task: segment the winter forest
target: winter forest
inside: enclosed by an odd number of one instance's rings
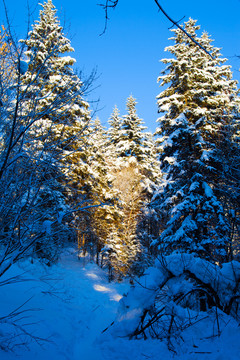
[[[178,27],[172,28],[165,58],[161,60],[165,68],[158,76],[159,92],[156,96],[158,107],[158,116],[155,133],[148,131],[137,111],[138,100],[131,93],[126,100],[126,110],[122,115],[116,105],[108,119],[100,119],[87,98],[94,81],[95,73],[83,80],[74,66],[73,48],[60,22],[54,1],[46,0],[39,8],[39,17],[31,26],[27,39],[16,39],[8,22],[1,25],[0,38],[0,330],[0,360],[21,359],[121,360],[126,359],[239,360],[240,310],[240,102],[238,83],[233,78],[232,72],[208,33],[202,32],[197,20],[190,18],[183,23],[184,32]]]

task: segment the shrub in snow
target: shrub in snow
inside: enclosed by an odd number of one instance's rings
[[[240,277],[240,263],[234,261],[223,264],[222,268],[205,260],[195,257],[191,254],[169,255],[157,260],[155,266],[148,269],[126,296],[120,302],[117,318],[111,330],[112,336],[126,336],[130,338],[155,338],[167,341],[170,348],[174,347],[176,339],[184,335],[184,331],[191,326],[197,327],[208,322],[208,329],[206,329],[206,336],[220,335],[226,323],[233,318],[239,323]]]

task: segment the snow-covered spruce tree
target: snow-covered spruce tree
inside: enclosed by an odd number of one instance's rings
[[[240,117],[240,106],[239,111],[234,118],[234,141],[230,143],[225,152],[227,159],[228,181],[224,184],[227,197],[225,197],[225,207],[231,221],[231,226],[232,250],[233,257],[239,260],[240,258],[240,215],[240,186],[239,188],[240,180]]]
[[[86,180],[88,184],[87,197],[92,207],[88,210],[87,214],[83,213],[82,218],[83,223],[86,222],[81,230],[80,228],[80,233],[84,234],[84,244],[83,248],[90,252],[94,256],[96,256],[97,263],[104,266],[107,262],[109,266],[111,261],[109,258],[113,256],[112,241],[109,240],[111,237],[113,230],[113,225],[118,217],[118,209],[115,205],[115,200],[117,196],[116,192],[113,188],[111,177],[108,172],[108,167],[106,153],[106,133],[100,121],[97,117],[89,128],[91,135],[89,139],[88,155],[86,161],[89,165],[90,171]]]
[[[118,143],[120,140],[120,132],[122,121],[122,119],[120,115],[119,109],[115,106],[111,115],[108,121],[109,125],[108,133],[107,133],[109,140],[111,146],[110,147],[109,155],[111,155],[111,151],[112,149],[115,153],[115,148]]]
[[[122,274],[126,275],[132,272],[133,268],[138,263],[140,269],[143,258],[143,248],[140,239],[147,243],[146,238],[149,234],[143,227],[146,212],[143,210],[156,183],[159,179],[160,173],[160,168],[154,148],[154,144],[149,133],[145,133],[142,119],[138,117],[136,109],[136,101],[131,95],[127,100],[127,114],[121,118],[116,106],[109,120],[110,126],[108,133],[109,139],[107,148],[109,169],[110,174],[112,175],[114,188],[118,191],[118,200],[119,216],[120,222],[115,222],[115,229],[113,232],[115,236],[117,248],[118,268]],[[141,222],[141,226],[137,225]]]
[[[158,157],[156,145],[152,135],[150,132],[144,133],[144,138],[143,142],[145,149],[144,160],[144,168],[141,170],[144,175],[144,181],[147,185],[144,191],[144,206],[141,213],[140,220],[137,227],[137,235],[140,240],[142,245],[142,249],[146,252],[148,258],[152,253],[152,249],[151,244],[154,239],[158,236],[158,232],[157,219],[155,210],[151,206],[151,200],[153,193],[155,193],[159,187],[159,186],[162,181],[162,175],[160,169],[160,163]]]
[[[113,182],[114,187],[118,192],[119,195],[118,200],[118,205],[120,217],[119,218],[120,221],[115,224],[118,235],[119,244],[118,245],[118,255],[119,263],[118,267],[123,275],[131,274],[137,263],[141,267],[140,261],[143,260],[142,255],[143,251],[141,243],[137,233],[138,224],[142,216],[142,209],[145,203],[145,184],[139,167],[135,157],[128,157],[125,162],[121,162],[121,165],[115,170],[115,174]]]
[[[140,164],[143,160],[144,155],[143,140],[143,136],[144,138],[143,131],[147,128],[143,124],[143,120],[138,117],[136,110],[136,103],[137,105],[136,98],[135,100],[131,94],[127,100],[126,109],[127,107],[127,114],[123,116],[120,129],[119,130],[119,138],[116,144],[116,151],[119,157],[125,158],[132,156],[136,158]]]
[[[29,34],[29,38],[23,41],[27,49],[25,53],[28,59],[28,69],[22,77],[22,82],[25,84],[26,96],[25,106],[28,111],[37,108],[38,112],[42,112],[42,119],[33,125],[36,132],[32,129],[34,139],[40,148],[48,151],[50,147],[51,156],[59,158],[59,153],[65,151],[64,155],[68,157],[72,151],[78,149],[80,144],[75,142],[79,141],[79,136],[85,129],[90,119],[88,108],[89,106],[83,99],[81,90],[82,84],[79,78],[74,74],[72,66],[75,62],[74,58],[63,55],[74,51],[68,39],[64,36],[62,28],[56,16],[56,9],[50,0],[42,4],[43,10],[40,11],[40,20],[33,25],[33,29]],[[32,79],[36,77],[38,79],[32,85]],[[54,149],[52,145],[54,141]]]
[[[26,114],[24,126],[30,126],[30,130],[24,140],[24,147],[32,149],[35,159],[40,159],[42,163],[51,164],[53,171],[49,175],[49,187],[45,185],[43,190],[52,199],[62,198],[66,204],[74,204],[75,223],[77,223],[77,212],[83,203],[82,188],[84,180],[81,175],[89,171],[88,164],[85,160],[86,156],[83,151],[88,148],[87,126],[90,120],[88,105],[82,98],[82,84],[80,80],[74,73],[72,67],[75,60],[67,54],[73,51],[69,40],[64,36],[62,28],[56,15],[56,9],[50,0],[41,5],[40,20],[35,22],[27,40],[22,40],[26,47],[26,54],[28,61],[28,67],[21,79],[21,94],[24,98],[22,109],[23,114]],[[30,113],[37,114],[37,119],[29,117]],[[46,219],[42,220],[55,221],[51,216]],[[43,248],[47,245],[45,243],[37,245]],[[49,213],[43,206],[42,213]],[[62,214],[58,219],[67,220]],[[60,244],[63,240],[61,236],[57,239]]]
[[[38,244],[44,241],[48,248],[49,260],[56,254],[57,246],[52,247],[57,239],[62,239],[62,242],[73,235],[73,230],[65,223],[70,221],[69,217],[70,209],[66,205],[60,183],[57,181],[60,171],[55,165],[40,154],[36,155],[33,147],[25,145],[30,127],[41,118],[42,113],[37,112],[36,108],[27,113],[24,105],[26,93],[22,90],[21,76],[17,62],[14,69],[14,84],[9,88],[4,75],[0,80],[0,85],[4,94],[10,93],[2,97],[1,118],[6,125],[1,130],[1,140],[4,145],[0,150],[0,196],[1,200],[0,209],[0,277],[17,261],[31,252],[32,247],[40,251]]]
[[[146,183],[150,180],[152,181],[152,185],[159,180],[160,174],[159,165],[154,142],[150,133],[143,131],[147,128],[143,124],[143,120],[139,118],[136,108],[136,98],[135,100],[131,94],[127,100],[126,106],[127,110],[127,114],[120,118],[119,110],[116,106],[109,120],[110,127],[108,131],[109,143],[108,150],[112,155],[115,158],[114,163],[116,163],[116,159],[118,159],[116,167],[121,163],[123,164],[131,158],[135,158]]]
[[[192,252],[211,260],[220,262],[229,259],[231,247],[231,224],[223,205],[222,196],[223,185],[228,181],[228,172],[225,152],[227,144],[231,142],[232,130],[232,118],[238,102],[236,95],[236,81],[232,80],[232,74],[229,66],[223,65],[226,59],[221,59],[219,49],[212,46],[212,41],[206,32],[197,38],[196,31],[200,29],[195,20],[190,19],[185,24],[185,29],[206,49],[212,54],[212,58],[202,51],[179,30],[173,30],[175,44],[166,48],[174,57],[162,60],[167,66],[158,79],[162,86],[169,86],[157,96],[159,112],[164,114],[158,120],[159,125],[156,132],[159,137],[158,142],[160,158],[166,182],[159,194],[153,201],[153,205],[159,211],[160,235],[155,245],[165,254],[175,252]]]

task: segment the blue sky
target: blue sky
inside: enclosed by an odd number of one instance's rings
[[[104,27],[104,12],[97,4],[102,0],[52,0],[58,11],[58,15],[63,25],[64,21],[68,27],[68,32],[67,36],[71,39],[75,52],[74,56],[77,60],[77,67],[88,74],[97,66],[99,78],[95,84],[100,86],[90,95],[90,99],[100,99],[98,116],[105,125],[115,104],[119,107],[121,114],[125,114],[125,105],[127,97],[131,94],[138,100],[137,109],[138,115],[143,119],[150,130],[154,131],[156,127],[157,112],[156,97],[161,90],[157,82],[157,77],[164,66],[158,61],[162,58],[168,57],[168,53],[164,52],[164,48],[171,43],[168,39],[171,35],[169,28],[171,24],[158,10],[154,0],[120,0],[117,8],[109,13],[110,19],[106,33],[99,37]],[[161,3],[165,10],[177,21],[185,16],[184,22],[190,17],[198,20],[202,30],[206,30],[215,40],[214,45],[222,48],[222,54],[229,59],[228,64],[232,65],[232,69],[234,73],[234,78],[240,81],[240,59],[233,57],[240,54],[240,0],[228,0],[228,2],[221,0],[182,1],[176,0],[162,0]],[[7,5],[10,19],[17,34],[21,37],[26,35],[28,13],[26,0],[5,0]],[[38,1],[34,0],[28,0],[31,9],[37,8],[31,19],[38,19],[39,10]],[[0,7],[0,21],[4,20],[4,12],[1,2]]]

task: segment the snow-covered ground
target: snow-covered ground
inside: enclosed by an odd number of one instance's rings
[[[181,353],[177,356],[170,352],[165,344],[155,340],[129,340],[125,338],[113,336],[111,331],[102,332],[115,320],[121,297],[129,291],[130,286],[128,282],[116,283],[109,283],[105,272],[92,263],[83,258],[79,260],[73,250],[63,256],[58,264],[51,267],[42,267],[37,261],[33,264],[27,261],[12,267],[5,276],[6,279],[21,275],[21,282],[15,282],[0,287],[0,317],[7,315],[24,303],[28,301],[19,311],[30,310],[19,314],[20,321],[14,318],[11,320],[17,325],[25,325],[24,329],[39,339],[38,344],[27,336],[16,336],[19,331],[18,326],[11,327],[7,324],[0,322],[0,345],[5,340],[10,347],[18,343],[27,343],[22,346],[14,348],[14,352],[6,352],[0,349],[0,360],[20,359],[29,360],[97,360],[144,360],[148,359],[155,360],[163,359],[192,360],[238,360],[240,355],[240,328],[236,328],[236,323],[227,325],[220,338],[200,340],[207,331],[206,327],[211,325],[206,321],[197,330],[197,335],[191,327],[185,335]],[[14,329],[15,339],[10,337]]]

